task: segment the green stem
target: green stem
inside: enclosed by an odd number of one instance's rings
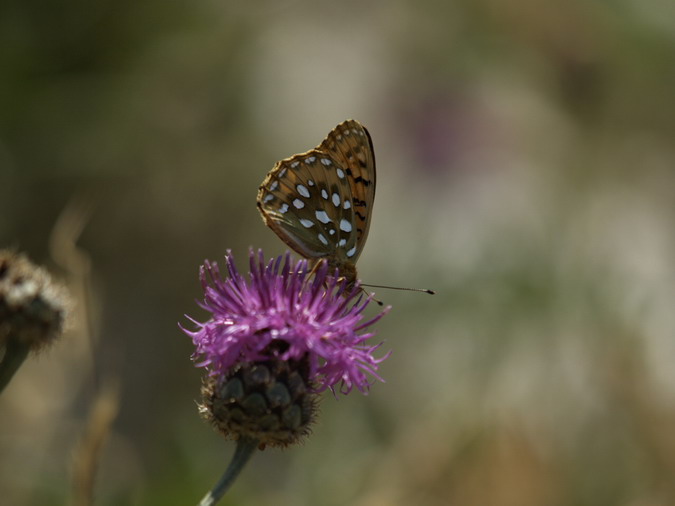
[[[198,506],[212,506],[218,502],[233,483],[251,456],[258,446],[259,440],[241,437],[237,442],[235,452],[225,472],[213,489],[202,499]]]
[[[0,363],[0,394],[8,384],[16,372],[20,367],[26,358],[30,350],[30,347],[16,339],[10,337],[7,341],[7,343],[4,357]]]

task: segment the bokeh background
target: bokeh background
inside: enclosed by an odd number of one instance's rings
[[[256,454],[222,504],[227,505],[589,505],[661,506],[675,503],[675,8],[666,0],[569,1],[495,0],[335,2],[315,1],[35,1],[5,0],[0,9],[0,244],[24,251],[71,285],[77,311],[60,343],[28,361],[0,398],[0,503],[14,506],[67,504],[72,498],[73,462],[94,402],[109,385],[118,385],[119,403],[96,473],[95,505],[194,505],[221,474],[233,450],[196,414],[201,372],[190,363],[191,342],[176,326],[186,313],[200,318],[197,267],[206,258],[219,260],[230,248],[243,265],[249,246],[262,247],[268,255],[284,252],[284,245],[262,224],[255,207],[256,188],[275,161],[316,146],[339,121],[355,117],[370,129],[378,161],[378,187],[370,238],[358,266],[365,282],[436,288],[437,296],[378,290],[393,312],[378,324],[378,334],[392,352],[369,396],[325,397],[313,435],[302,446]]]

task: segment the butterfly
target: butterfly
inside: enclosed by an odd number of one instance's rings
[[[259,187],[257,198],[257,206],[266,225],[297,253],[310,260],[312,268],[322,261],[327,261],[330,269],[337,269],[350,287],[355,283],[357,274],[355,264],[362,251],[369,231],[375,194],[376,178],[375,160],[372,141],[368,131],[356,120],[346,120],[335,127],[317,147],[308,151],[277,162]]]

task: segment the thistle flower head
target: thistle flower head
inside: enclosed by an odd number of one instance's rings
[[[200,274],[205,298],[199,305],[213,315],[205,324],[193,321],[199,327],[196,332],[184,331],[193,338],[196,348],[195,357],[198,366],[207,367],[212,375],[223,374],[237,364],[259,362],[273,358],[285,361],[308,359],[309,379],[318,392],[341,384],[339,392],[347,394],[355,387],[365,393],[369,387],[368,374],[381,379],[376,373],[379,364],[384,358],[376,359],[372,354],[380,345],[365,345],[373,333],[359,333],[382,317],[385,311],[363,324],[363,311],[370,301],[370,297],[362,301],[358,285],[347,292],[344,282],[329,274],[325,265],[318,268],[313,279],[309,278],[307,260],[301,260],[294,264],[288,255],[274,259],[266,264],[261,251],[257,255],[250,253],[250,280],[246,280],[236,269],[232,255],[228,252],[226,262],[229,277],[222,280],[217,263],[207,262],[201,267]]]
[[[371,345],[365,342],[375,334],[365,330],[382,317],[387,309],[366,322],[363,313],[372,298],[362,296],[358,283],[351,288],[322,262],[311,274],[306,260],[292,262],[289,253],[266,262],[262,253],[250,251],[250,273],[248,280],[238,272],[230,251],[226,256],[227,278],[222,278],[217,263],[205,262],[200,271],[205,298],[198,304],[212,316],[204,323],[191,319],[198,329],[194,331],[182,330],[191,337],[196,348],[193,359],[208,371],[202,392],[204,400],[201,412],[228,435],[237,438],[241,436],[253,437],[272,444],[283,445],[293,442],[308,432],[313,415],[316,394],[326,389],[346,394],[354,388],[366,394],[370,385],[369,376],[381,380],[377,374],[378,364],[389,355],[375,359],[374,353],[381,344]]]

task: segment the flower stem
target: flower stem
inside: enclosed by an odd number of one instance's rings
[[[30,345],[21,342],[17,339],[13,339],[10,337],[7,341],[4,357],[0,363],[0,393],[2,392],[26,358],[30,350]]]
[[[225,472],[213,489],[202,499],[198,506],[212,506],[218,502],[233,483],[251,456],[258,446],[259,440],[241,437],[237,442],[235,452]]]

